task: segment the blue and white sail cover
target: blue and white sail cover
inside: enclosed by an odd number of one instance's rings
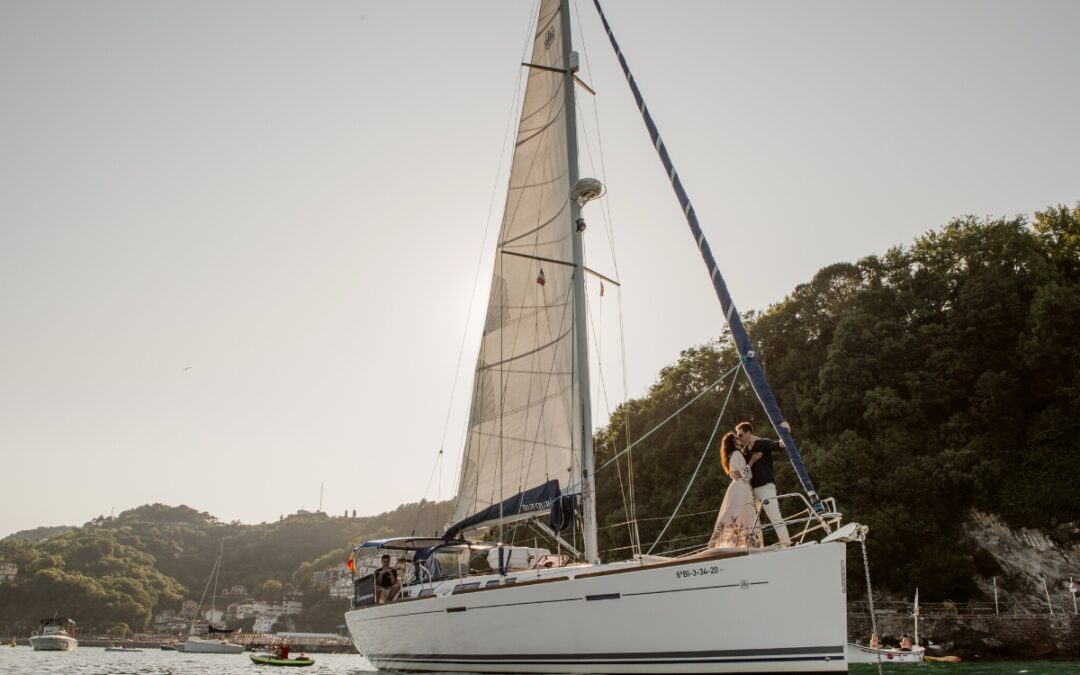
[[[575,431],[580,429],[580,392],[574,369],[575,359],[572,231],[563,73],[530,67],[511,168],[508,195],[498,241],[485,324],[474,379],[470,418],[460,472],[460,483],[452,523],[458,523],[518,495],[556,479],[561,489],[580,484],[580,453],[575,452]],[[563,70],[559,1],[542,0],[530,64]],[[497,513],[487,523],[512,520],[545,511],[548,504],[522,504],[519,513]]]

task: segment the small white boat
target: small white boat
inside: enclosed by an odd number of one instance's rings
[[[41,630],[39,634],[30,637],[30,644],[35,651],[73,651],[78,645],[78,640],[74,637],[75,629],[75,622],[70,619],[54,616],[54,617],[41,620]],[[68,627],[71,629],[69,634]]]
[[[245,649],[243,645],[233,643],[219,639],[211,639],[193,636],[191,636],[184,642],[176,645],[176,650],[185,653],[231,654],[236,654],[243,653]]]
[[[903,650],[896,648],[885,648],[873,649],[867,646],[851,643],[847,643],[847,663],[877,663],[879,659],[883,663],[923,663],[926,648],[920,646],[916,646],[909,650]]]
[[[923,664],[925,657],[925,648],[918,645],[919,639],[919,594],[917,588],[914,597],[912,617],[914,621],[914,642],[908,641],[906,633],[902,637],[901,644],[909,644],[911,648],[891,648],[866,646],[855,643],[847,643],[846,655],[849,663],[913,663]]]

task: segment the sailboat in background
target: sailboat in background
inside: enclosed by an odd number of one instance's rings
[[[216,559],[206,586],[196,610],[189,629],[189,636],[184,642],[176,644],[176,650],[185,653],[204,653],[235,654],[242,653],[245,649],[243,645],[230,642],[223,638],[214,638],[214,634],[227,635],[236,631],[214,627],[213,622],[216,612],[216,595],[218,580],[223,559],[224,545],[223,539]],[[203,603],[212,582],[213,586],[212,601],[207,624],[206,638],[196,634],[196,625]]]
[[[681,184],[601,10],[603,22],[708,269],[746,373],[773,426],[782,439],[806,494],[780,495],[802,509],[787,522],[797,534],[791,547],[702,549],[680,557],[637,555],[622,561],[602,562],[598,548],[585,291],[582,208],[604,192],[599,180],[579,178],[575,105],[578,57],[572,49],[569,0],[540,1],[524,97],[477,366],[453,523],[442,537],[405,536],[366,542],[353,550],[357,565],[353,609],[345,615],[354,644],[374,665],[383,670],[558,673],[763,672],[846,672],[846,543],[863,537],[864,526],[841,523],[833,501],[818,498]],[[544,533],[551,547],[509,545],[499,540],[501,529],[512,524]],[[466,538],[467,533],[487,529],[486,539]]]

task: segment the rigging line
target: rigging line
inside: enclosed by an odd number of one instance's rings
[[[426,499],[429,493],[433,479],[437,470],[439,471],[440,481],[441,483],[441,471],[443,455],[441,447],[433,465],[431,473],[423,494],[423,498]],[[418,508],[412,529],[415,533],[423,511],[423,503]],[[436,522],[438,522],[438,504],[439,500],[437,495],[435,503],[436,509]],[[440,486],[437,486],[437,494]]]
[[[774,430],[780,439],[802,487],[816,512],[823,513],[826,508],[818,495],[773,391],[768,383],[764,368],[756,352],[736,307],[690,200],[641,93],[598,0],[593,1],[639,110],[650,139],[668,176],[670,183],[712,282],[713,288],[723,312],[750,383]]]
[[[610,213],[610,199],[600,199],[600,204],[613,263],[615,267],[616,277],[619,279],[612,224],[614,218]],[[592,104],[600,164],[600,174],[602,182],[606,183],[606,165],[603,147],[601,127],[598,114],[599,97],[592,97]],[[578,3],[574,3],[574,8],[582,38],[580,42],[585,63],[585,68],[588,78],[592,81],[591,65],[587,48],[587,42],[584,38],[584,30]],[[590,147],[590,162],[593,162]]]
[[[670,543],[703,539],[710,535],[700,534],[674,538],[669,541]],[[606,549],[605,552],[613,552],[625,550],[631,547],[628,546],[621,547]],[[674,549],[677,550],[686,550],[690,548],[703,548],[701,544],[695,544],[695,545],[682,549]],[[670,551],[656,555],[665,555]],[[649,556],[653,554],[645,554]]]
[[[557,108],[554,107],[554,102],[558,97],[558,93],[546,102],[537,110],[547,109],[548,121],[542,126],[541,130],[529,137],[539,137],[538,146],[543,147],[547,140],[547,132],[554,120],[559,118],[565,113],[566,103],[565,94],[566,96],[565,88],[560,85],[554,89],[563,93],[562,105]],[[509,219],[507,219],[507,214],[504,214],[503,225],[509,222],[512,224],[517,220],[517,213],[523,199],[523,195],[519,195],[516,203],[513,208],[513,212],[509,214]],[[525,177],[525,183],[528,184],[540,154],[540,151],[533,151]],[[504,384],[500,381],[500,407],[506,393]],[[530,232],[522,233],[522,237],[532,233],[538,238],[540,226]],[[516,349],[517,340],[520,335],[520,331],[515,331],[514,343],[511,348],[512,350]],[[500,241],[499,248],[504,248],[507,242],[502,241],[503,237],[502,228],[500,228]],[[503,260],[503,256],[497,256],[498,260],[496,266],[501,272]],[[503,359],[502,352],[502,330],[500,330],[500,359]],[[541,203],[543,200],[543,195],[544,185],[538,185],[541,192]],[[520,143],[515,142],[515,150],[514,154],[516,159],[517,150],[520,146]],[[530,79],[540,71],[534,72],[530,71],[529,76]],[[502,452],[500,442],[500,468],[501,470]],[[537,215],[537,219],[541,219],[542,215],[538,210]],[[510,210],[509,199],[505,210]],[[516,136],[520,137],[521,129],[519,128]],[[500,429],[502,422],[502,415],[500,412]],[[500,494],[502,490],[501,477],[500,479]],[[553,73],[546,73],[546,76],[553,76]],[[568,201],[569,196],[565,197]],[[502,504],[502,498],[499,503]]]
[[[526,172],[525,181],[528,182],[536,165],[540,152],[537,151],[532,153],[532,157],[530,161],[528,171]],[[556,112],[551,108],[550,103],[546,104],[548,108],[549,120],[551,119],[550,115],[554,112],[557,117],[562,115],[566,105],[564,100],[562,105]],[[507,324],[503,323],[499,327],[500,337],[500,360],[499,365],[503,364],[503,344],[502,340],[503,336],[503,327]],[[508,221],[512,224],[516,222],[518,209],[521,203],[520,197]],[[515,331],[514,339],[511,348],[511,354],[515,353],[518,339],[521,335],[521,331]],[[500,407],[506,394],[505,384],[500,381]],[[497,256],[496,268],[502,273],[504,260],[502,256]],[[546,142],[547,132],[547,125],[545,129],[540,133],[541,139],[539,146]],[[535,234],[533,239],[538,238],[539,227],[529,232],[524,233],[520,236],[525,236],[531,233]],[[544,189],[542,185],[540,186],[541,196],[540,202],[543,203],[543,195]],[[529,288],[527,284],[521,293],[526,294]],[[537,210],[537,220],[542,217],[541,211]],[[507,224],[507,220],[504,214],[503,225]],[[499,248],[505,247],[505,243],[500,243]],[[500,426],[502,422],[502,414],[500,410]],[[502,238],[502,228],[500,228],[500,241]],[[506,277],[502,274],[500,274],[501,279]],[[524,307],[524,297],[521,304]],[[566,200],[570,199],[567,195]],[[565,200],[563,207],[565,209]],[[522,318],[519,315],[518,319]],[[502,489],[500,484],[500,491]]]
[[[614,457],[610,459],[596,471],[604,468],[612,462],[618,457],[629,452],[635,447],[677,416],[687,408],[720,384],[729,376],[741,368],[742,364],[740,363],[735,366],[724,373],[715,381],[706,387],[686,403],[681,406],[674,412],[620,452]]]
[[[610,198],[599,199],[603,223],[616,279],[622,279],[619,270],[614,235],[614,216]],[[620,287],[617,300],[619,320],[620,353],[622,373],[623,394],[622,398],[625,402],[629,398],[628,375],[628,361],[625,342],[624,313]],[[636,551],[640,555],[640,537],[636,516],[636,500],[634,484],[633,458],[631,454],[627,460],[630,508],[628,515],[633,527],[631,538],[639,547]],[[601,180],[607,184],[605,158],[601,127],[599,120],[599,96],[592,96],[591,100],[597,141]],[[574,2],[574,9],[578,24],[587,77],[594,82],[590,61],[578,4]],[[632,443],[630,431],[630,418],[628,409],[624,409],[624,436],[628,444]],[[590,163],[594,161],[589,148]],[[621,468],[617,466],[619,472],[621,484]]]
[[[602,397],[607,418],[611,418],[611,408],[607,391],[603,368],[603,361],[601,357],[601,348],[602,342],[592,318],[592,312],[587,312],[590,328],[593,334],[594,342],[597,346],[598,378],[598,399]],[[628,519],[626,523],[631,544],[636,545],[634,526],[632,523],[634,510],[627,499],[632,499],[632,494],[628,495],[623,479],[621,465],[617,464],[616,469],[619,480],[620,494],[622,498],[624,511]],[[601,336],[603,327],[602,320],[602,303],[600,303],[600,316]],[[586,294],[586,300],[591,307],[591,301]],[[613,452],[617,449],[612,445]]]
[[[516,68],[517,76],[512,100],[503,134],[503,142],[501,147],[483,235],[481,241],[480,255],[478,257],[466,320],[451,392],[451,397],[440,445],[439,456],[442,454],[452,410],[457,380],[460,373],[464,349],[468,334],[468,327],[483,260],[483,252],[486,248],[486,243],[499,186],[499,176],[502,172],[503,163],[512,124],[518,110],[523,78],[520,68]],[[529,16],[525,38],[522,48],[522,60],[528,51],[532,38],[533,15],[539,15],[540,2],[538,0]],[[462,463],[459,467],[459,476],[465,460],[465,453],[462,453]],[[468,427],[468,417],[465,421],[465,432]]]
[[[547,225],[557,220],[565,210],[569,202],[568,198],[562,202],[562,206],[557,215],[535,228],[530,232],[523,233],[513,240],[504,241],[500,243],[501,250],[505,250],[507,244],[512,241],[526,237],[531,233],[533,236],[533,246],[534,250],[540,247],[539,237],[541,229]],[[562,333],[554,342],[550,342],[543,347],[532,351],[533,358],[532,360],[535,365],[540,357],[540,350],[548,346],[555,345],[555,354],[552,355],[552,362],[551,371],[554,371],[556,367],[558,347],[566,333]],[[537,312],[537,320],[534,321],[534,344],[539,343],[539,330],[540,326],[539,315],[542,314],[547,323],[548,335],[552,335],[550,311],[545,311],[541,310]],[[565,319],[567,315],[566,308],[569,304],[569,300],[573,287],[573,283],[569,284],[566,298],[560,306],[563,310],[560,319],[559,326],[561,331]],[[528,463],[519,468],[518,483],[519,491],[522,490],[522,472],[531,466],[533,457],[535,457],[536,447],[534,442]],[[533,154],[528,173],[526,177],[526,183],[532,174],[539,152]],[[544,204],[544,195],[549,186],[543,183],[537,184],[540,193],[540,203]],[[556,117],[557,118],[566,112],[565,87],[560,87],[557,91],[562,91],[564,97],[562,106]],[[540,285],[539,291],[542,301],[546,301],[546,294],[544,290],[544,285]],[[516,351],[517,338],[521,335],[521,331],[515,331],[515,335],[512,350]],[[544,408],[541,408],[540,418],[537,423],[539,431],[542,425]],[[547,465],[547,456],[545,452],[544,458],[545,460],[545,475],[549,475],[550,469]],[[550,310],[552,306],[548,303],[542,302],[539,307]],[[550,386],[552,378],[550,374],[544,390]],[[539,221],[543,216],[542,212],[538,210],[536,216]],[[506,396],[505,386],[499,399],[501,400]],[[531,393],[533,383],[530,377],[529,386],[529,393]],[[524,293],[527,294],[529,286],[527,281]],[[568,163],[566,174],[560,174],[560,176],[568,174],[570,168]],[[546,105],[550,106],[555,97],[553,97]],[[528,424],[528,410],[526,413],[526,427]],[[546,137],[546,129],[550,124],[546,125],[544,133]],[[532,267],[530,264],[529,269],[531,274]],[[518,322],[523,317],[518,316]],[[572,327],[567,333],[572,333]],[[549,122],[551,119],[549,110]],[[503,334],[500,328],[500,336]],[[516,218],[516,207],[515,209],[515,220]],[[528,353],[520,356],[527,356]],[[543,141],[547,139],[542,137]],[[518,204],[520,206],[520,198]],[[537,292],[534,288],[534,293]]]
[[[742,367],[742,362],[741,362],[720,376],[717,380],[703,388],[703,390],[697,394],[686,403],[681,406],[674,412],[647,432],[641,437],[629,445],[623,450],[618,453],[594,471],[594,475],[617,460],[622,455],[628,453],[635,447],[673,419],[703,396],[711,391],[730,375]],[[576,484],[570,487],[577,488]],[[565,492],[570,492],[568,488]]]
[[[533,355],[533,362],[537,360],[539,351],[548,347],[554,345],[557,354],[559,344],[566,335],[572,333],[572,329],[568,329],[566,333],[561,334],[554,340],[545,345],[525,354],[516,354],[516,348],[518,340],[522,333],[521,331],[515,331],[514,339],[511,348],[511,355],[510,359],[506,359],[501,355],[499,364],[485,364],[485,369],[489,368],[493,365],[500,365],[500,373],[504,372],[501,366],[509,360],[515,360],[526,356]],[[562,317],[560,320],[560,330],[562,327],[562,323],[567,316],[566,309],[569,303],[569,294],[573,287],[571,283],[568,287],[567,297],[560,306],[563,308]],[[502,487],[505,481],[502,476],[502,452],[500,449],[500,475],[499,479],[500,485],[500,504],[503,502]],[[534,245],[538,245],[539,232],[540,228],[536,228],[530,232],[526,233],[520,236],[526,236],[531,233],[534,238]],[[509,384],[509,380],[508,379],[500,388],[501,393],[499,398],[501,406],[506,394],[506,388]],[[531,161],[526,179],[531,175],[539,153],[534,153]],[[548,323],[548,328],[549,336],[551,333],[551,318],[549,312],[542,312]],[[502,340],[504,323],[500,328],[500,349],[502,349]],[[499,419],[501,429],[502,421],[505,415],[505,410],[501,410]],[[498,265],[501,271],[504,261],[502,256],[499,256]],[[539,185],[539,189],[541,193],[541,202],[543,202],[544,185]],[[530,286],[527,282],[522,291],[523,294],[527,294]],[[534,444],[533,449],[533,455],[530,456],[529,465],[531,467],[531,460],[535,453],[536,448]],[[516,220],[517,211],[516,207],[512,219]],[[550,302],[541,306],[551,308]],[[537,218],[542,218],[542,214],[538,211]],[[561,214],[565,208],[565,200],[563,207],[560,211]],[[520,472],[518,480],[520,487],[521,481]],[[549,375],[548,382],[549,386],[552,379]],[[520,307],[525,307],[523,299]],[[552,371],[555,368],[553,355],[553,362]],[[519,315],[518,320],[522,319]],[[536,323],[538,328],[538,320]],[[543,293],[541,289],[542,297]]]
[[[674,554],[689,551],[705,550],[707,547],[697,544],[694,545],[686,546],[673,549],[669,549],[657,554],[659,556],[670,557]],[[676,556],[681,558],[684,556]]]
[[[664,535],[680,509],[693,484],[706,457],[709,453],[732,394],[735,389],[735,381],[738,376],[738,370],[742,364],[740,363],[730,384],[722,406],[711,434],[695,470],[671,516],[646,554],[651,554]]]
[[[549,373],[539,373],[548,376],[544,385],[543,398],[545,405],[541,407],[539,418],[536,424],[537,432],[545,431],[544,440],[538,443],[548,447],[546,432],[543,428],[543,419],[546,408],[546,400],[551,397],[550,390],[557,373],[562,371],[556,371],[559,344],[555,344],[555,352],[552,356],[552,364]],[[527,468],[531,468],[538,444],[534,436],[532,443],[532,451],[527,462],[523,464],[519,471],[518,482],[519,491],[524,491],[523,473]],[[548,456],[546,451],[543,456],[545,461],[545,478],[550,477],[550,468],[547,462]],[[567,300],[563,303],[563,307],[569,303],[569,298],[573,290],[573,284],[569,284],[566,293]],[[567,317],[565,308],[560,317],[559,330],[563,329],[563,323]],[[547,322],[548,334],[552,332],[550,313],[545,313]],[[526,425],[528,425],[528,413],[526,413]],[[531,394],[532,381],[530,377],[530,392]],[[571,439],[571,455],[573,454]],[[538,327],[540,322],[536,322]]]
[[[714,508],[709,510],[686,514],[679,514],[676,518],[686,518],[695,517],[708,514],[713,514],[717,511]],[[609,529],[617,527],[621,527],[630,523],[628,521],[627,521],[605,525],[602,529]],[[642,522],[663,520],[667,518],[667,516],[658,516],[656,517],[647,517],[638,519]]]

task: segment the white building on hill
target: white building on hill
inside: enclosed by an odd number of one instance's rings
[[[353,596],[353,583],[351,578],[347,577],[343,577],[334,582],[330,587],[329,594],[331,598],[349,598]]]
[[[0,583],[7,581],[12,581],[17,577],[18,569],[17,564],[10,562],[0,562]]]

